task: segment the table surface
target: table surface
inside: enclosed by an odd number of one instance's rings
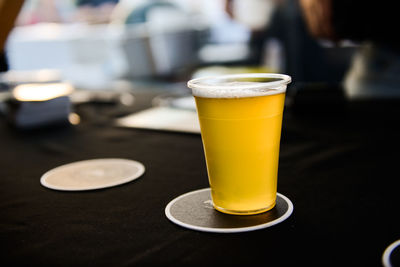
[[[294,204],[293,214],[284,222],[266,229],[244,233],[224,234],[198,232],[175,225],[166,218],[163,208],[174,198],[187,192],[208,187],[207,175],[200,135],[113,127],[113,119],[124,112],[112,105],[90,103],[76,107],[76,111],[81,117],[81,123],[74,126],[56,127],[32,131],[18,131],[0,120],[0,222],[1,262],[14,265],[87,265],[104,266],[158,265],[255,264],[274,266],[302,264],[324,266],[380,266],[382,255],[386,247],[400,238],[398,156],[400,145],[396,126],[400,109],[376,113],[371,111],[381,109],[372,104],[362,110],[324,113],[314,112],[295,113],[289,108],[285,110],[282,134],[279,171],[278,191],[288,197]],[[42,174],[53,168],[67,163],[96,158],[125,158],[141,161],[147,169],[142,177],[130,183],[106,189],[81,192],[60,192],[43,187],[39,181]],[[149,98],[139,95],[132,109],[141,109]]]

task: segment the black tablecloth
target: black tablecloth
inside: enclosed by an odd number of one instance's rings
[[[384,106],[367,105],[361,109],[324,113],[309,111],[300,114],[287,109],[284,118],[280,157],[278,191],[288,197],[294,204],[294,212],[286,221],[266,229],[246,233],[222,234],[198,232],[180,227],[169,221],[164,214],[164,208],[172,199],[186,192],[208,187],[208,182],[200,135],[121,128],[113,127],[112,120],[119,112],[107,112],[114,107],[95,104],[84,104],[76,109],[83,121],[77,126],[57,127],[31,131],[19,131],[0,121],[0,221],[1,263],[12,265],[82,265],[91,266],[194,265],[239,264],[245,266],[259,265],[266,266],[298,265],[335,266],[380,266],[384,249],[400,237],[398,153],[400,148],[399,135],[396,126],[400,109],[394,108],[386,111]],[[71,162],[96,158],[126,158],[142,162],[146,168],[145,174],[137,180],[117,187],[85,192],[62,192],[44,188],[39,181],[41,175],[52,168]]]

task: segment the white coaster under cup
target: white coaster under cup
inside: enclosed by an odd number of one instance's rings
[[[50,170],[43,175],[40,180],[41,184],[46,187],[54,190],[71,191],[76,191],[91,190],[111,187],[130,182],[140,177],[144,173],[145,169],[144,165],[141,163],[133,160],[113,158],[108,159],[95,159],[75,162],[60,166]]]
[[[189,229],[206,232],[223,233],[229,233],[244,232],[262,229],[275,225],[287,219],[291,214],[293,210],[293,204],[288,198],[281,194],[277,194],[276,206],[272,209],[264,213],[253,215],[235,215],[225,214],[214,209],[211,198],[210,188],[206,188],[187,193],[174,199],[166,206],[165,211],[167,218],[176,224]]]

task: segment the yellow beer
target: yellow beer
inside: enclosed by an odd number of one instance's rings
[[[253,94],[236,94],[239,96],[225,98],[220,93],[217,98],[214,94],[194,94],[199,118],[209,180],[214,207],[221,212],[233,214],[256,214],[272,209],[275,205],[277,189],[277,182],[279,150],[283,110],[284,106],[286,83],[282,90],[273,91],[264,95],[258,95],[257,91]]]

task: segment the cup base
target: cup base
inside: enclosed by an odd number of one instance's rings
[[[213,205],[216,210],[223,213],[234,215],[254,215],[266,212],[274,208],[276,204],[276,202],[273,203],[273,204],[265,208],[254,210],[250,210],[242,211],[225,209],[218,206],[214,204]]]

